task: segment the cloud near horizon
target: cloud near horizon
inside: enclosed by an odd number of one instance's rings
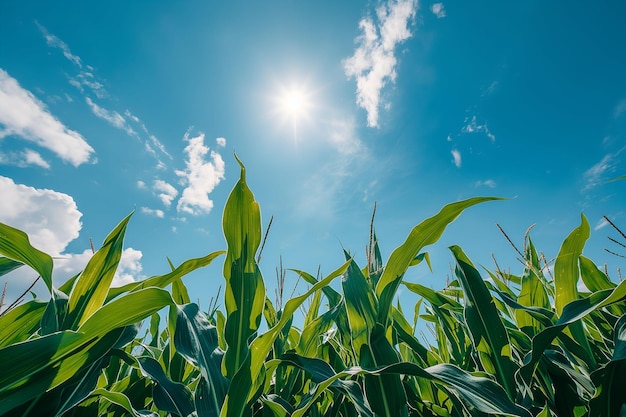
[[[412,36],[409,26],[416,13],[417,5],[417,0],[390,0],[385,4],[379,6],[376,11],[376,19],[368,16],[359,21],[359,27],[362,33],[356,38],[357,48],[352,56],[343,61],[344,72],[350,78],[355,78],[357,83],[357,104],[367,112],[367,122],[369,127],[379,127],[379,111],[382,89],[389,83],[395,82],[397,60],[395,52],[397,46]]]
[[[4,70],[0,68],[0,139],[9,136],[16,136],[36,144],[51,151],[63,160],[75,166],[90,162],[95,151],[79,133],[68,128],[49,112],[45,104],[38,99],[29,91],[21,87],[17,80],[12,77]]]

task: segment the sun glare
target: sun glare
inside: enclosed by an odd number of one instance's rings
[[[306,95],[300,90],[296,89],[292,89],[284,92],[281,98],[281,110],[285,115],[295,119],[300,118],[306,115],[306,111],[309,106]]]

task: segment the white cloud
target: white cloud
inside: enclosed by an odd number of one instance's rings
[[[140,189],[144,190],[148,188],[147,187],[144,181],[139,180],[136,184],[137,184],[137,188]]]
[[[225,147],[226,145],[226,139],[222,137],[217,137],[216,140],[217,145],[221,147]]]
[[[478,181],[474,184],[476,188],[485,186],[483,187],[495,188],[496,186],[496,184],[494,180],[490,179],[482,181]]]
[[[462,157],[460,151],[453,149],[451,152],[451,153],[453,157],[453,161],[454,165],[458,168],[460,168],[462,164]]]
[[[492,142],[496,142],[496,137],[489,129],[486,123],[480,124],[477,121],[477,116],[472,116],[471,120],[469,117],[465,119],[465,125],[462,129],[462,133],[484,133]]]
[[[157,193],[158,198],[162,201],[165,206],[169,208],[171,204],[178,194],[178,190],[170,184],[162,180],[155,180],[153,184],[153,188]]]
[[[75,166],[89,162],[94,151],[81,135],[65,126],[49,112],[45,105],[30,92],[22,88],[17,81],[4,70],[0,68],[0,139],[10,135],[15,135],[32,142],[55,153],[61,158]]]
[[[82,214],[78,209],[72,197],[63,193],[48,189],[39,189],[16,183],[10,178],[0,176],[0,221],[28,233],[30,237],[31,244],[39,249],[52,255],[59,255],[64,251],[69,242],[77,238],[82,225],[80,221]]]
[[[25,162],[29,165],[34,165],[47,169],[51,168],[50,167],[49,163],[43,159],[39,153],[35,151],[29,149],[25,149],[24,154]]]
[[[112,287],[117,287],[145,278],[141,273],[142,269],[141,259],[143,255],[141,251],[131,248],[125,248],[122,253],[121,259],[111,284]]]
[[[38,166],[45,169],[50,169],[50,164],[43,159],[39,153],[30,149],[25,149],[24,151],[14,152],[6,152],[0,153],[0,164],[17,166],[22,168],[32,166]]]
[[[353,55],[343,61],[345,74],[350,78],[354,77],[357,82],[357,104],[367,112],[368,126],[377,128],[378,124],[381,89],[389,82],[394,82],[396,77],[395,69],[397,61],[395,54],[396,46],[412,36],[409,25],[416,13],[417,1],[413,0],[389,0],[387,4],[378,7],[376,13],[376,21],[370,17],[364,18],[358,23],[362,33],[356,40],[358,46]]]
[[[85,99],[88,105],[94,114],[98,117],[104,120],[113,126],[122,130],[123,130],[130,136],[140,139],[136,132],[127,124],[126,119],[122,115],[115,111],[110,111],[103,108],[95,103],[87,96]]]
[[[155,216],[159,218],[163,218],[164,217],[164,213],[162,210],[158,209],[153,209],[146,207],[141,207],[141,213],[148,214],[146,215],[151,215]]]
[[[211,162],[204,159],[209,153],[209,149],[204,143],[204,133],[190,139],[188,134],[185,134],[184,140],[189,142],[184,151],[187,155],[186,166],[185,170],[176,170],[176,174],[181,177],[186,187],[183,191],[177,205],[177,211],[197,215],[204,213],[209,213],[213,207],[213,202],[209,197],[210,194],[219,183],[224,179],[225,165],[220,154],[214,151],[210,152]]]
[[[444,6],[443,3],[435,3],[431,5],[430,9],[433,14],[438,18],[442,18],[446,17],[446,11]]]
[[[46,28],[41,25],[36,21],[37,26],[42,33],[45,39],[48,46],[60,49],[65,57],[74,64],[82,68],[81,58],[71,53],[70,48],[61,40],[57,37],[49,33]]]

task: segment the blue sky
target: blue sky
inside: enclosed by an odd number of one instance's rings
[[[233,152],[246,163],[250,185],[261,205],[264,225],[275,216],[260,265],[267,283],[273,283],[281,255],[285,267],[328,273],[341,264],[343,246],[363,265],[372,209],[377,202],[376,227],[384,257],[401,244],[412,227],[448,203],[481,194],[510,198],[471,208],[452,225],[438,244],[430,248],[434,271],[417,266],[405,277],[439,289],[445,284],[452,259],[446,246],[459,243],[474,262],[493,269],[492,253],[501,265],[521,274],[514,252],[495,225],[500,224],[520,247],[529,225],[536,245],[550,260],[584,213],[593,230],[584,254],[607,267],[613,280],[622,261],[602,249],[621,250],[606,238],[617,235],[602,219],[604,214],[626,229],[624,181],[607,182],[626,173],[623,151],[626,146],[626,4],[618,1],[584,2],[419,2],[412,0],[371,1],[165,2],[106,2],[96,5],[79,2],[22,2],[9,0],[0,7],[0,220],[30,233],[33,244],[58,257],[55,274],[59,283],[83,266],[89,257],[91,237],[97,248],[109,231],[134,209],[118,283],[168,271],[167,256],[175,263],[226,247],[220,227],[223,204],[240,173]],[[223,281],[220,261],[185,281],[204,307]],[[8,300],[34,279],[34,273],[22,269],[8,277]],[[289,97],[300,97],[297,112],[289,106]],[[288,289],[296,280],[287,275]]]

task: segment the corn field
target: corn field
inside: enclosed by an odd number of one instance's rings
[[[374,230],[369,243],[367,265],[358,265],[347,252],[345,263],[326,276],[316,276],[301,270],[292,271],[308,284],[306,292],[280,303],[270,301],[256,258],[262,238],[260,208],[246,182],[246,170],[241,163],[241,175],[224,206],[223,231],[228,248],[186,261],[163,274],[112,289],[110,285],[121,257],[129,215],[113,229],[82,272],[56,288],[52,284],[53,258],[31,246],[26,233],[0,223],[0,275],[6,275],[18,267],[33,268],[45,283],[51,297],[47,300],[34,299],[0,312],[0,416],[218,416],[222,417],[413,416],[626,416],[626,282],[615,283],[582,252],[591,230],[586,217],[564,240],[551,272],[528,234],[520,254],[525,264],[518,275],[500,270],[480,272],[459,246],[449,247],[456,264],[453,279],[440,292],[403,278],[408,269],[429,260],[425,251],[465,209],[497,198],[482,197],[451,203],[413,228],[404,242],[383,261]],[[192,301],[183,281],[185,275],[217,261],[224,261],[222,308],[203,311]],[[417,295],[416,313],[406,314],[395,300],[401,287]],[[294,326],[294,316],[306,302],[307,309],[301,326]],[[430,341],[416,335],[425,325],[433,331]],[[578,290],[581,281],[589,291]]]

